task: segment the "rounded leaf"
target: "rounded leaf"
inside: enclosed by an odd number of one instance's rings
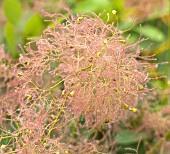
[[[8,21],[12,23],[13,24],[17,24],[21,16],[22,12],[22,8],[21,4],[19,0],[4,0],[3,3],[3,7],[4,13]]]

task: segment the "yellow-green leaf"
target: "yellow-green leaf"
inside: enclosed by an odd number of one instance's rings
[[[27,37],[30,36],[35,36],[40,35],[40,34],[42,31],[44,27],[43,21],[40,15],[39,14],[36,14],[32,15],[26,24],[25,31],[25,33],[24,33]]]
[[[22,14],[22,6],[19,0],[4,0],[3,3],[3,10],[6,17],[8,21],[12,23],[13,24],[17,24],[20,19],[20,18]]]

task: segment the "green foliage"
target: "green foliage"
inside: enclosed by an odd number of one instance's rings
[[[17,54],[15,51],[15,44],[16,46],[15,42],[15,38],[16,36],[14,26],[9,22],[8,22],[5,27],[5,35],[8,47],[9,47],[9,50],[12,57],[14,58],[18,55]]]
[[[25,27],[24,34],[26,37],[32,36],[36,36],[40,35],[44,27],[44,23],[43,20],[39,14],[36,13],[32,15],[28,20]]]
[[[126,145],[127,144],[131,144],[135,143],[139,141],[141,137],[142,137],[144,136],[140,133],[135,133],[131,130],[123,130],[121,131],[117,134],[115,139],[117,140],[117,144],[125,144]]]
[[[82,13],[87,11],[87,10],[91,11],[95,11],[96,12],[101,11],[101,8],[105,8],[103,10],[106,8],[108,9],[110,6],[110,1],[108,0],[101,1],[95,0],[83,0],[85,1],[80,1],[76,3],[76,7],[74,9],[75,12]]]
[[[19,0],[4,0],[3,3],[3,9],[6,17],[8,21],[12,23],[13,24],[17,24],[21,17],[22,13],[22,6]]]
[[[145,25],[141,27],[141,30],[139,27],[134,30],[138,33],[140,33],[140,29],[142,34],[144,37],[145,37],[157,42],[161,42],[165,40],[165,37],[162,31],[156,27],[155,27],[151,25]]]

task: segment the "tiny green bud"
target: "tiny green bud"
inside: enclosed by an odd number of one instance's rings
[[[126,40],[120,40],[118,41],[124,44],[126,44]]]
[[[20,71],[17,75],[20,77],[24,76],[23,75],[22,71],[21,73]]]
[[[66,92],[64,89],[62,92],[62,96],[64,96]]]
[[[137,112],[137,109],[135,108],[129,108],[129,110],[135,113]]]
[[[72,97],[74,96],[75,92],[73,91],[71,91],[69,95]]]
[[[72,82],[71,81],[70,86],[73,86],[75,84]]]
[[[106,38],[103,42],[105,44],[109,43],[108,42]]]
[[[105,118],[104,121],[105,123],[109,123],[109,119],[107,118]]]
[[[129,109],[129,105],[124,103],[124,109],[127,110]]]
[[[32,95],[28,94],[26,94],[26,96],[28,100],[32,100]]]
[[[124,93],[127,94],[128,92],[124,87]]]
[[[90,70],[93,65],[88,66],[83,68],[81,68],[81,72],[82,71]]]
[[[143,90],[144,88],[144,86],[140,84],[138,86],[138,90]]]
[[[97,56],[101,56],[102,52],[97,52]]]
[[[83,20],[84,17],[81,17],[77,18],[76,22],[79,24],[80,24],[80,21]]]

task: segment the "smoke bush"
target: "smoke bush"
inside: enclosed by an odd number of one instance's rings
[[[61,62],[55,70],[64,80],[64,86],[63,97],[66,98],[66,103],[75,117],[79,117],[81,114],[85,115],[87,121],[93,120],[95,123],[99,123],[103,122],[107,119],[113,122],[118,120],[125,108],[134,112],[138,111],[135,108],[138,98],[143,96],[144,93],[148,91],[145,84],[148,82],[148,63],[136,59],[138,58],[142,59],[140,55],[141,50],[138,44],[145,39],[141,39],[137,42],[131,45],[125,45],[126,40],[122,36],[122,32],[120,31],[112,25],[105,24],[99,17],[94,15],[95,19],[87,16],[83,17],[76,17],[76,18],[66,22],[66,25],[60,25],[52,29],[47,30],[46,34],[51,35],[51,37],[47,36],[56,48],[55,50],[57,53],[58,58]]]
[[[12,74],[13,79],[10,83],[15,86],[6,89],[6,93],[1,99],[1,112],[5,113],[0,115],[3,120],[1,131],[4,136],[9,136],[10,140],[8,145],[3,148],[4,153],[14,150],[18,153],[54,153],[58,154],[69,153],[83,153],[93,153],[97,152],[97,148],[91,143],[98,143],[91,140],[89,149],[89,141],[82,139],[78,145],[68,138],[69,126],[70,122],[76,123],[82,115],[85,119],[86,128],[94,128],[104,123],[115,122],[125,117],[127,113],[137,112],[136,106],[139,99],[143,97],[149,90],[146,85],[149,81],[148,73],[149,69],[155,68],[155,64],[151,65],[147,61],[151,57],[144,57],[139,54],[143,51],[138,44],[146,39],[141,38],[136,42],[130,45],[127,45],[128,38],[123,38],[123,32],[112,24],[104,23],[99,16],[92,13],[89,15],[75,16],[71,14],[67,17],[63,15],[49,15],[52,22],[51,26],[44,31],[40,39],[28,43],[25,48],[26,53],[19,58],[19,63],[14,65]],[[9,125],[12,126],[11,132],[8,131]],[[4,122],[5,120],[11,124]],[[78,130],[79,126],[75,126]]]

